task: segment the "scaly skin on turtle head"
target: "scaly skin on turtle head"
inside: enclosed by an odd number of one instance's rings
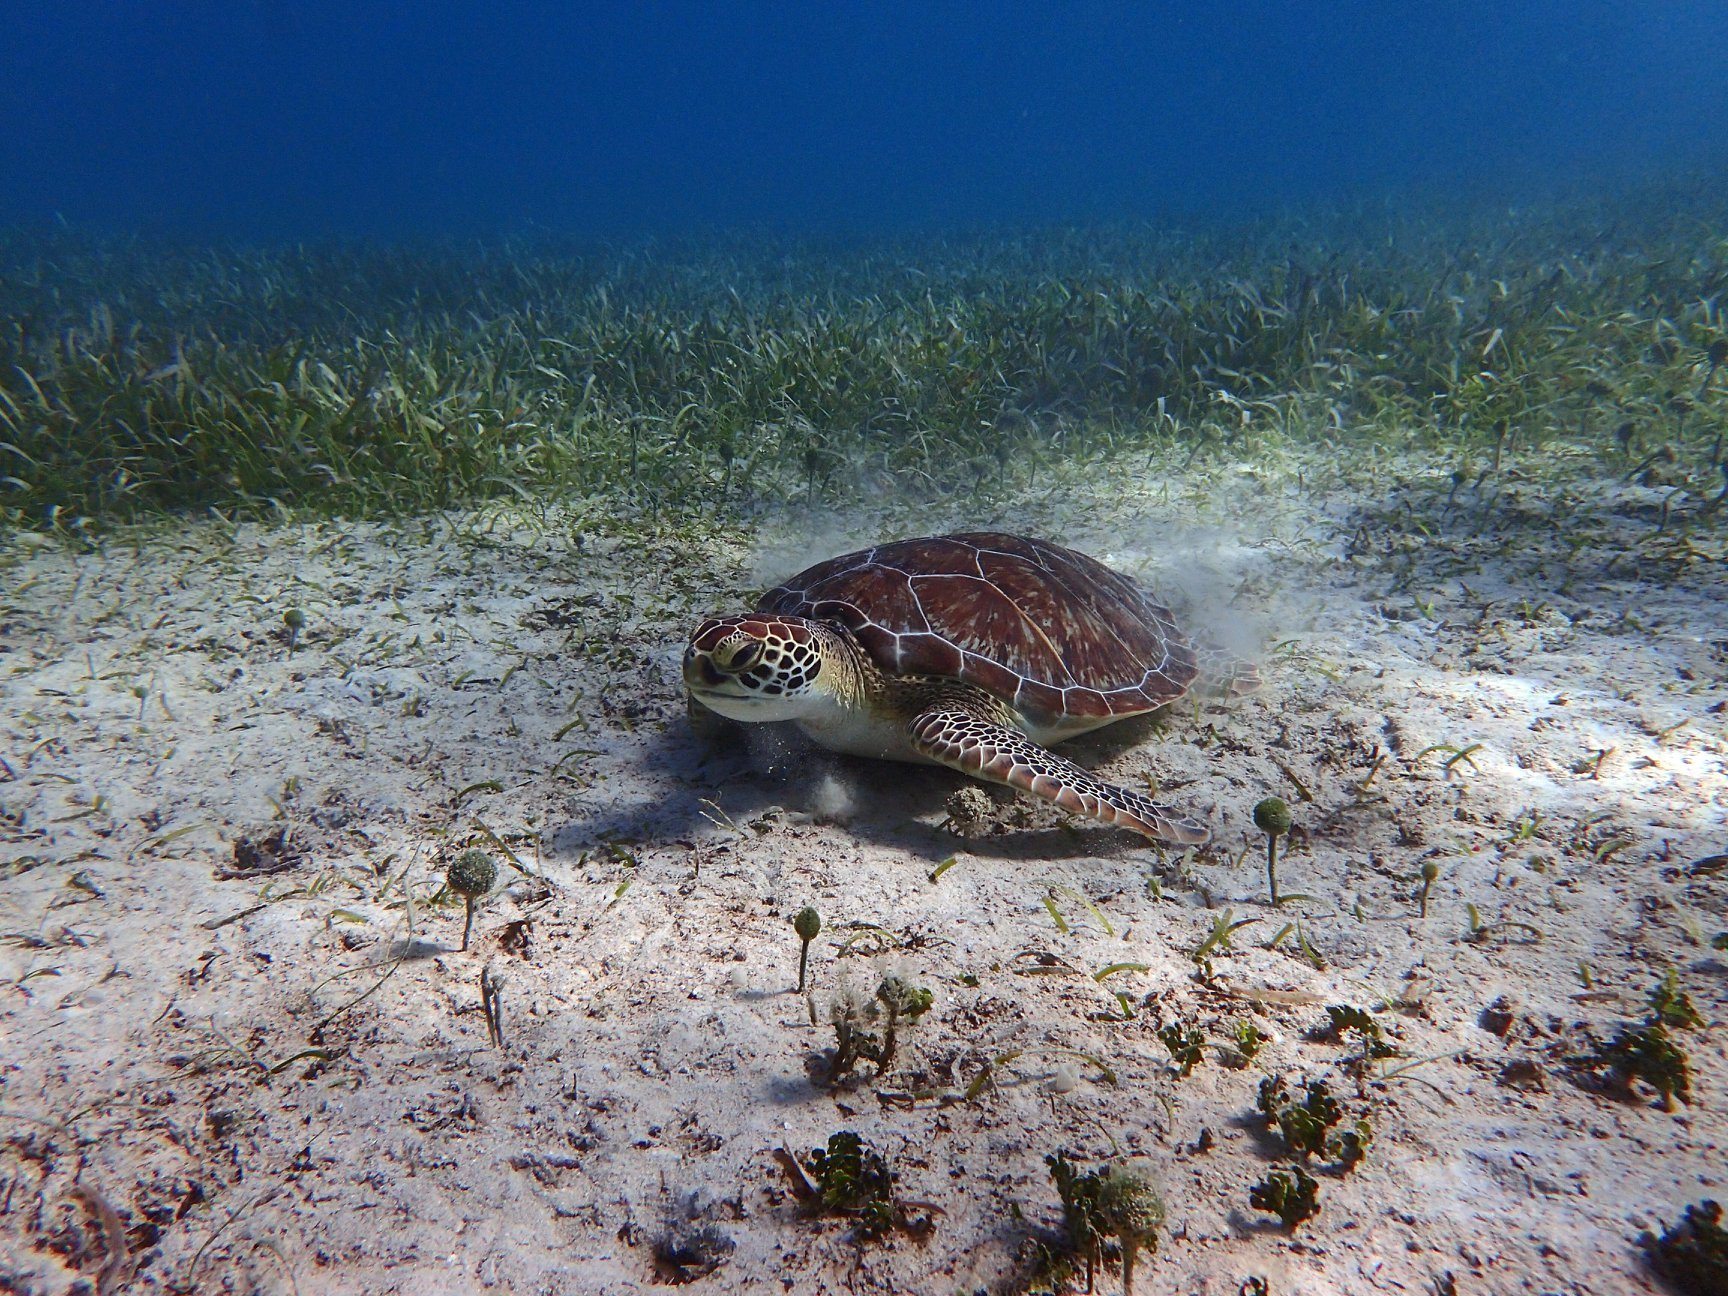
[[[808,715],[812,705],[826,702],[832,687],[824,677],[825,643],[834,633],[826,627],[799,617],[755,614],[710,619],[697,628],[683,658],[683,678],[693,697],[712,710],[731,719],[754,722],[795,719]]]

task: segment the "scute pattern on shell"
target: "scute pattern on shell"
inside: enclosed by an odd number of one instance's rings
[[[1122,716],[1154,709],[1184,694],[1198,673],[1194,650],[1171,616],[1133,581],[1083,554],[1038,540],[997,533],[970,533],[890,543],[824,561],[764,595],[756,610],[835,622],[851,630],[882,669],[898,674],[928,674],[961,679],[993,692],[1024,713],[1056,717]]]

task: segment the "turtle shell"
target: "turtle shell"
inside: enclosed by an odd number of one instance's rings
[[[999,533],[968,533],[890,543],[827,560],[800,573],[762,597],[756,611],[800,616],[847,626],[882,669],[895,674],[926,674],[960,679],[986,689],[1028,716],[1103,720],[1152,710],[1184,694],[1198,673],[1194,649],[1168,612],[1130,579],[1082,554],[1044,541]]]

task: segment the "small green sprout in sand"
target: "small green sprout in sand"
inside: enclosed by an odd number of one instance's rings
[[[883,1006],[886,1016],[877,1076],[885,1074],[891,1066],[898,1044],[898,1031],[902,1023],[909,1025],[917,1022],[933,1004],[933,993],[930,989],[916,986],[899,974],[890,973],[883,978],[876,991],[876,999]]]
[[[1242,1020],[1235,1024],[1232,1034],[1233,1047],[1241,1059],[1243,1065],[1251,1063],[1269,1039],[1253,1021]]]
[[[836,1052],[830,1067],[830,1081],[839,1082],[863,1060],[875,1061],[879,1078],[891,1069],[902,1030],[914,1024],[933,1006],[933,991],[915,985],[897,971],[885,974],[869,999],[852,984],[843,980],[830,1001],[828,1017],[836,1032]],[[880,1036],[871,1028],[880,1020],[883,1024]]]
[[[1418,894],[1419,910],[1419,917],[1423,919],[1427,918],[1429,897],[1432,886],[1439,876],[1440,868],[1437,862],[1430,860],[1421,865],[1421,886]]]
[[[1383,1030],[1371,1012],[1351,1005],[1330,1005],[1326,1007],[1328,1023],[1322,1030],[1322,1037],[1342,1041],[1348,1033],[1355,1032],[1361,1039],[1363,1060],[1386,1058],[1397,1055],[1397,1047],[1385,1039]]]
[[[1275,1074],[1262,1079],[1256,1106],[1270,1126],[1277,1130],[1289,1153],[1305,1161],[1314,1158],[1329,1159],[1340,1174],[1347,1174],[1364,1159],[1373,1137],[1372,1127],[1366,1118],[1360,1118],[1338,1133],[1332,1133],[1344,1118],[1344,1111],[1324,1081],[1310,1081],[1300,1102],[1294,1098],[1282,1076]]]
[[[1099,1171],[1081,1174],[1062,1152],[1045,1157],[1062,1204],[1070,1251],[1085,1267],[1088,1289],[1092,1290],[1105,1239],[1115,1238],[1122,1252],[1124,1296],[1132,1296],[1135,1263],[1141,1250],[1156,1253],[1159,1231],[1165,1220],[1165,1208],[1158,1192],[1143,1174],[1123,1166],[1109,1165]]]
[[[295,606],[284,611],[282,619],[287,636],[287,646],[289,654],[295,651],[299,637],[306,625],[306,618],[304,612]]]
[[[831,1137],[825,1148],[813,1150],[810,1160],[813,1176],[819,1188],[821,1206],[825,1211],[856,1216],[859,1220],[858,1231],[861,1237],[874,1239],[882,1236],[896,1225],[899,1215],[893,1200],[893,1174],[880,1154],[868,1147],[856,1132],[844,1131]]]
[[[465,905],[465,922],[461,950],[467,951],[476,903],[490,891],[497,879],[497,865],[490,855],[478,849],[470,849],[461,853],[449,867],[446,878],[448,888],[463,898]]]
[[[1186,1078],[1203,1059],[1205,1036],[1201,1030],[1178,1021],[1160,1028],[1157,1034],[1170,1053],[1174,1062],[1179,1068],[1180,1077]]]
[[[1728,1291],[1728,1231],[1723,1228],[1723,1207],[1713,1199],[1686,1206],[1682,1221],[1667,1229],[1660,1237],[1645,1232],[1639,1240],[1654,1269],[1687,1296],[1717,1296]]]
[[[857,1220],[856,1235],[860,1240],[876,1241],[897,1229],[923,1239],[934,1230],[930,1205],[899,1202],[894,1190],[897,1177],[884,1158],[853,1131],[843,1131],[830,1136],[825,1147],[813,1149],[804,1164],[783,1148],[775,1154],[791,1180],[793,1191],[810,1213],[847,1216]]]
[[[1211,956],[1216,951],[1232,949],[1231,938],[1236,931],[1259,921],[1258,919],[1233,919],[1233,910],[1226,909],[1214,917],[1213,926],[1209,933],[1190,954],[1190,958],[1194,961],[1203,977],[1210,980],[1212,974]]]
[[[799,962],[797,992],[801,994],[805,991],[808,953],[810,945],[820,933],[822,924],[818,912],[812,907],[806,906],[793,917],[792,925],[801,942]]]
[[[1309,1084],[1304,1098],[1299,1103],[1292,1098],[1281,1076],[1273,1075],[1261,1082],[1257,1105],[1260,1111],[1279,1132],[1290,1152],[1303,1158],[1326,1155],[1329,1131],[1342,1120],[1342,1107],[1332,1098],[1324,1081],[1316,1081]]]
[[[849,1075],[862,1059],[880,1057],[880,1040],[869,1028],[877,1013],[876,1005],[861,994],[850,980],[844,978],[828,1002],[828,1019],[835,1032],[836,1049],[829,1068],[829,1080],[836,1082]]]
[[[1531,924],[1507,919],[1492,921],[1485,920],[1475,903],[1467,902],[1465,907],[1469,925],[1463,939],[1475,943],[1481,943],[1492,937],[1518,932],[1524,933],[1525,943],[1535,943],[1544,938],[1543,930]]]
[[[1691,1098],[1691,1068],[1687,1055],[1672,1039],[1667,1028],[1660,1020],[1652,1019],[1640,1027],[1627,1027],[1608,1045],[1600,1051],[1600,1056],[1628,1086],[1633,1079],[1642,1080],[1657,1092],[1665,1110],[1674,1111],[1676,1100],[1689,1105]]]
[[[502,994],[502,981],[492,973],[491,968],[483,968],[480,977],[481,1003],[490,1041],[494,1047],[503,1049]]]
[[[1687,1029],[1698,1029],[1704,1025],[1704,1021],[1687,993],[1680,988],[1677,969],[1670,968],[1649,998],[1652,1016],[1666,1026]]]
[[[1366,1118],[1360,1118],[1331,1142],[1330,1150],[1337,1159],[1340,1173],[1347,1173],[1364,1160],[1373,1139],[1372,1127]]]
[[[1287,1231],[1294,1231],[1297,1225],[1319,1213],[1318,1184],[1300,1165],[1292,1165],[1288,1174],[1274,1170],[1250,1189],[1250,1204],[1256,1209],[1277,1215]]]
[[[1277,907],[1280,903],[1276,873],[1277,851],[1277,838],[1291,831],[1292,819],[1288,805],[1281,798],[1271,797],[1262,800],[1254,807],[1253,814],[1254,823],[1267,837],[1268,845],[1267,866],[1272,906]]]
[[[1704,1022],[1688,995],[1680,988],[1677,971],[1670,969],[1649,996],[1650,1012],[1641,1024],[1624,1026],[1610,1043],[1598,1046],[1594,1053],[1573,1060],[1591,1069],[1606,1069],[1623,1085],[1629,1087],[1633,1081],[1642,1081],[1658,1093],[1666,1110],[1673,1111],[1677,1102],[1691,1103],[1691,1062],[1670,1031],[1700,1029]]]

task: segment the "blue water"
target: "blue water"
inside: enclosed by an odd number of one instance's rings
[[[727,227],[870,230],[1147,217],[1174,211],[1250,216],[1315,198],[1418,191],[1516,193],[1540,184],[1606,185],[1634,171],[1719,164],[1728,153],[1728,5],[1716,0],[1459,3],[1082,3],[572,4],[195,0],[11,0],[0,56],[0,223],[63,220],[97,228],[247,237],[504,233],[531,227],[610,234]]]

